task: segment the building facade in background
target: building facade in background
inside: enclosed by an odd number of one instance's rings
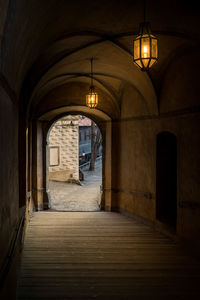
[[[78,136],[79,128],[79,115],[73,116],[69,115],[62,118],[55,123],[50,132],[49,137],[49,180],[64,181],[77,182],[79,179],[79,140]]]
[[[91,157],[91,120],[84,116],[77,115],[75,116],[69,115],[62,118],[55,123],[51,129],[49,136],[49,146],[48,150],[49,164],[49,180],[77,182],[79,179],[79,166],[84,164],[90,161]],[[103,152],[100,146],[99,153],[100,154]],[[95,131],[97,131],[97,126],[95,123]]]

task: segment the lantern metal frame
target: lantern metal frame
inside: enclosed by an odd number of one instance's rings
[[[86,96],[86,105],[90,108],[95,108],[98,104],[98,94],[95,90],[95,88],[93,84],[93,62],[94,58],[91,58],[91,76],[90,74],[91,79],[91,83],[90,87],[89,92]]]
[[[147,71],[153,64],[157,62],[158,58],[158,40],[151,32],[150,23],[145,21],[146,17],[146,1],[144,1],[144,22],[141,23],[140,26],[139,34],[133,42],[134,44],[134,51],[133,60],[136,65],[143,71]],[[148,49],[144,50],[144,48],[142,51],[142,48],[147,47],[148,45]],[[146,42],[146,47],[145,45]],[[147,54],[148,51],[148,56]]]

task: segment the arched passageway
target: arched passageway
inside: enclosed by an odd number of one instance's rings
[[[1,163],[0,198],[0,270],[8,270],[14,245],[27,232],[27,241],[32,243],[25,255],[31,254],[30,261],[37,262],[29,274],[28,290],[31,294],[23,296],[26,300],[32,297],[31,288],[36,289],[40,281],[47,282],[42,277],[31,279],[35,267],[39,265],[45,268],[51,265],[45,259],[48,252],[45,242],[49,232],[56,235],[51,236],[52,246],[52,255],[56,255],[58,241],[66,238],[63,243],[69,245],[72,239],[77,246],[77,228],[67,223],[62,234],[52,214],[52,227],[37,224],[34,229],[29,222],[40,216],[50,218],[47,176],[47,134],[50,126],[60,118],[68,114],[83,114],[95,121],[101,130],[103,138],[102,184],[102,209],[121,213],[133,218],[134,225],[125,230],[123,224],[127,222],[126,218],[120,223],[108,221],[105,235],[109,241],[115,234],[120,238],[104,250],[95,246],[95,242],[101,246],[100,235],[103,231],[104,224],[100,222],[98,229],[92,221],[88,232],[84,231],[87,225],[88,220],[78,222],[85,235],[83,253],[94,247],[90,262],[103,257],[108,265],[99,266],[105,271],[103,282],[104,292],[107,287],[108,277],[117,276],[116,280],[112,286],[112,291],[116,291],[119,283],[123,282],[121,291],[132,289],[132,282],[137,283],[141,292],[145,291],[138,278],[142,275],[145,283],[150,284],[152,279],[149,269],[157,268],[158,272],[152,272],[158,280],[152,282],[152,286],[161,280],[163,294],[157,298],[165,298],[167,294],[164,278],[170,261],[164,260],[172,256],[170,275],[177,274],[176,287],[172,296],[178,299],[181,295],[180,286],[186,287],[187,270],[184,266],[185,260],[179,265],[180,252],[164,252],[172,244],[165,244],[158,250],[157,246],[161,246],[163,238],[158,239],[156,235],[148,235],[151,228],[145,226],[145,231],[137,232],[142,225],[134,221],[139,219],[175,238],[182,240],[191,250],[200,249],[200,197],[200,162],[199,155],[200,143],[199,126],[200,122],[199,55],[199,1],[147,1],[147,16],[151,24],[152,32],[158,39],[159,60],[146,72],[142,72],[133,62],[133,41],[137,36],[143,12],[143,4],[138,0],[108,0],[95,1],[37,0],[3,0],[0,6],[0,45],[0,159]],[[85,102],[92,81],[98,96],[98,107],[90,110]],[[156,147],[156,137],[159,132],[171,132],[176,136],[178,143],[177,162],[179,170],[175,170],[175,148],[173,140],[166,137],[160,138]],[[118,262],[124,268],[123,279],[115,272],[114,265]],[[70,247],[61,251],[58,259],[64,255],[72,254],[71,259],[76,251]],[[97,267],[96,273],[89,273],[90,277],[95,276],[97,285],[102,274]],[[147,251],[142,246],[144,235],[151,244],[145,243]],[[72,268],[79,281],[82,265],[77,272]],[[136,269],[141,258],[143,260],[139,274]],[[66,264],[66,273],[72,267],[77,267],[75,262],[74,265]],[[94,237],[93,242],[86,247],[92,233]],[[13,290],[8,279],[7,292]],[[91,58],[94,63],[93,73],[90,68]],[[80,259],[82,252],[78,252],[74,259]],[[198,282],[194,289],[198,299]],[[171,143],[172,147],[167,150],[164,145]],[[88,274],[86,262],[83,275]],[[134,253],[139,254],[138,261],[134,259]],[[128,239],[135,231],[134,240]],[[106,273],[110,267],[114,269],[111,273]],[[167,162],[163,162],[163,157],[168,157]],[[103,218],[104,212],[97,212]],[[118,248],[125,246],[121,253]],[[61,226],[63,216],[58,221]],[[129,273],[129,265],[134,268]],[[40,245],[44,240],[42,252]],[[155,240],[154,248],[150,247]],[[138,246],[133,248],[137,240]],[[25,262],[25,270],[29,263]],[[2,299],[10,299],[7,295]],[[176,294],[178,288],[180,295]]]
[[[93,183],[97,185],[90,188],[87,195],[87,184],[90,185],[89,176],[91,181],[92,179],[91,173],[87,172],[88,178],[85,178],[85,186],[74,186],[70,192],[74,199],[69,199],[71,208],[64,208],[60,206],[60,210],[86,211],[103,209],[107,210],[111,210],[111,195],[110,191],[111,181],[111,153],[112,149],[111,142],[111,125],[110,118],[105,114],[97,110],[90,111],[89,108],[81,107],[65,107],[61,109],[52,111],[41,116],[34,125],[33,135],[34,145],[37,145],[37,151],[35,151],[33,158],[33,181],[35,193],[34,196],[34,201],[36,210],[40,210],[53,208],[55,210],[55,205],[51,207],[51,193],[49,188],[53,186],[52,182],[49,187],[49,176],[56,182],[59,176],[59,181],[68,181],[78,183],[82,183],[79,179],[79,165],[78,158],[86,160],[85,155],[86,153],[88,159],[90,154],[83,152],[85,144],[80,143],[82,153],[79,156],[77,147],[77,154],[74,153],[76,158],[76,164],[75,169],[72,173],[70,162],[72,158],[72,152],[70,155],[68,169],[66,169],[67,159],[65,156],[64,160],[64,166],[61,166],[58,156],[62,145],[55,144],[50,145],[50,132],[54,125],[61,119],[70,117],[74,118],[78,115],[85,116],[97,125],[102,136],[101,155],[96,161],[99,162],[99,174],[94,175],[100,178]],[[95,206],[88,208],[83,205],[75,204],[75,193],[73,194],[74,187],[81,195],[81,188],[83,188],[85,193],[85,201],[89,201],[91,192],[91,201],[93,201],[92,197],[95,194],[97,198]],[[52,164],[57,164],[50,167],[52,173],[49,172],[50,154],[50,150],[51,146],[54,154],[52,158]],[[61,137],[61,131],[59,131],[59,135],[64,146],[66,146],[66,141],[64,137]],[[68,128],[72,134],[75,130],[75,127],[69,124]],[[55,135],[51,140],[52,143],[56,141]],[[66,134],[66,125],[64,124],[63,130]],[[77,130],[77,142],[80,135]],[[89,160],[88,160],[85,167],[89,167]],[[66,188],[64,193],[68,192]],[[80,169],[80,175],[82,172]]]

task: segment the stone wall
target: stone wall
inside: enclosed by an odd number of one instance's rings
[[[157,226],[161,226],[156,217],[156,137],[158,133],[166,131],[174,134],[177,139],[177,219],[176,234],[185,239],[194,241],[195,237],[199,235],[200,229],[199,214],[200,210],[199,191],[199,179],[200,165],[198,157],[199,156],[200,140],[199,133],[200,115],[183,115],[178,117],[156,118],[145,120],[127,120],[115,124],[114,129],[115,140],[119,141],[117,152],[117,169],[114,176],[113,184],[114,198],[117,199],[117,208],[120,212],[130,214],[135,214],[153,222]],[[200,243],[196,239],[196,243]]]
[[[4,276],[4,272],[7,265],[10,252],[11,248],[11,244],[14,238],[16,233],[16,229],[18,225],[20,213],[19,204],[19,187],[18,160],[18,108],[9,97],[5,91],[1,86],[0,89],[0,157],[1,166],[0,193],[0,260],[0,264],[1,276]],[[12,299],[14,298],[9,298],[8,294],[7,293],[5,297],[0,294],[0,299]],[[10,281],[11,288],[10,293],[14,291],[14,287]],[[12,270],[13,273],[12,276],[14,279],[16,270]],[[1,288],[0,291],[1,294]]]
[[[75,181],[79,180],[79,165],[78,140],[79,136],[78,135],[79,129],[78,122],[79,116],[73,116],[69,115],[57,121],[51,129],[49,136],[49,179],[59,181]]]

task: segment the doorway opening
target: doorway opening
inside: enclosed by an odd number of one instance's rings
[[[177,212],[177,142],[176,137],[174,134],[167,132],[162,132],[157,135],[157,147],[156,170],[156,213],[157,219],[169,226],[175,230],[176,226]]]
[[[67,115],[55,121],[49,130],[47,137],[48,142],[47,155],[47,179],[49,207],[50,209],[60,211],[97,211],[101,209],[102,191],[102,135],[100,129],[94,121],[83,115]]]

